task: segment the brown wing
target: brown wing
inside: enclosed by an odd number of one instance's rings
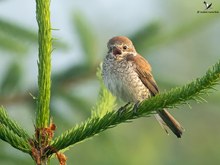
[[[128,56],[127,54],[127,59],[128,61],[132,61],[134,62],[136,66],[136,70],[139,76],[139,77],[143,83],[149,90],[152,96],[155,96],[158,92],[159,94],[159,90],[155,81],[151,73],[151,69],[150,65],[143,57],[138,54],[135,57],[133,54],[129,54]]]
[[[131,54],[127,56],[127,60],[129,61],[133,61],[136,65],[136,70],[139,76],[139,77],[143,83],[149,90],[152,96],[155,96],[159,91],[156,83],[151,73],[151,68],[149,63],[143,57],[139,55],[133,56],[133,54]],[[156,117],[161,126],[165,129],[166,132],[168,132],[166,128],[168,126],[177,137],[180,138],[184,129],[182,127],[167,110],[163,109],[163,110],[158,111]]]

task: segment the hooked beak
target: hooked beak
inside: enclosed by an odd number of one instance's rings
[[[122,53],[122,52],[118,47],[114,46],[113,48],[113,52],[112,50],[114,56],[121,55]]]

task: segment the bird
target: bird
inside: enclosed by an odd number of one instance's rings
[[[206,7],[206,11],[208,9],[212,6],[212,3],[208,4],[205,0],[203,3],[204,3]]]
[[[151,72],[151,66],[146,59],[136,52],[136,50],[131,40],[125,36],[115,36],[109,40],[107,44],[108,51],[103,61],[102,68],[102,75],[103,81],[108,90],[114,95],[124,101],[129,103],[130,102],[137,104],[145,100],[158,94],[159,90]],[[184,130],[184,129],[176,119],[165,109],[161,109],[156,112],[155,116],[159,123],[165,130],[168,134],[168,128],[180,139]]]

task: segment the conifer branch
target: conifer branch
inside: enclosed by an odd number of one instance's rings
[[[39,91],[37,103],[36,127],[38,128],[42,128],[47,127],[49,123],[50,113],[50,99],[51,77],[51,63],[52,41],[51,29],[50,16],[50,0],[36,0],[36,15],[39,29],[38,34],[39,51],[38,72],[38,83]]]
[[[103,115],[93,115],[86,121],[68,130],[58,137],[51,143],[51,147],[53,150],[48,149],[48,155],[52,154],[54,151],[58,151],[77,143],[82,141],[99,133],[107,129],[114,127],[119,124],[130,121],[137,118],[151,115],[156,110],[164,108],[171,108],[179,106],[183,104],[187,104],[187,101],[192,100],[203,101],[200,96],[206,94],[212,90],[219,83],[220,73],[220,61],[218,61],[213,67],[209,69],[203,77],[198,78],[185,86],[172,89],[168,92],[159,94],[156,96],[142,102],[138,108],[137,113],[134,114],[132,110],[133,109],[133,105],[124,106],[119,109],[124,112],[120,116],[117,111],[108,111]],[[108,100],[104,99],[104,101],[113,101],[110,99]],[[103,102],[99,104],[104,104]],[[104,112],[104,106],[103,109]]]
[[[5,125],[1,124],[0,125],[0,138],[8,143],[15,148],[22,151],[26,153],[31,153],[31,148],[28,141],[22,137],[20,137],[7,127]]]
[[[30,137],[25,130],[18,125],[15,121],[11,120],[6,112],[3,107],[0,107],[0,124],[4,125],[6,127],[10,130],[14,132],[17,136],[21,137],[26,140],[28,141],[30,138]]]

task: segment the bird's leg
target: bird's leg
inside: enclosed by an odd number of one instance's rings
[[[136,102],[133,108],[133,110],[132,110],[134,114],[137,114],[137,111],[140,104],[140,101]]]
[[[119,108],[118,113],[119,116],[121,116],[123,112],[124,112],[126,108],[130,103],[129,101],[128,103],[123,106]]]

